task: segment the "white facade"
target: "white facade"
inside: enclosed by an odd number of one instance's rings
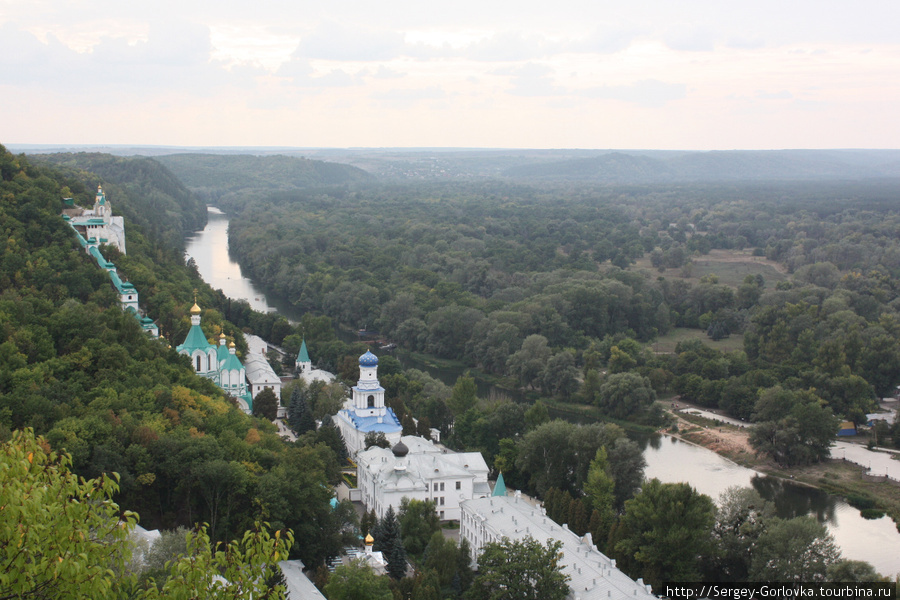
[[[568,600],[648,600],[656,598],[641,579],[633,580],[616,567],[615,560],[607,557],[596,549],[589,533],[582,537],[577,536],[564,525],[558,525],[547,516],[543,508],[534,506],[519,497],[497,496],[466,501],[461,507],[460,538],[469,541],[475,562],[485,544],[502,541],[504,537],[514,541],[531,537],[543,545],[552,540],[562,541],[560,564],[563,572],[570,577]]]
[[[488,468],[481,454],[477,452],[455,453],[438,447],[428,440],[415,436],[403,436],[398,445],[391,449],[372,447],[359,453],[357,457],[358,486],[362,495],[362,501],[381,518],[391,505],[398,512],[402,498],[433,501],[440,520],[459,520],[461,502],[487,496],[491,493],[488,481]]]
[[[365,436],[370,433],[383,433],[392,446],[400,440],[402,427],[393,410],[385,405],[385,390],[381,387],[377,378],[378,358],[368,351],[359,358],[360,377],[357,385],[352,388],[351,397],[346,400],[344,407],[334,417],[334,421],[340,431],[350,455],[354,456],[365,448]]]

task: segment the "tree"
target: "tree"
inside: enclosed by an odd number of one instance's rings
[[[138,516],[125,510],[120,520],[119,508],[111,499],[118,490],[117,479],[104,475],[97,479],[83,480],[70,472],[71,458],[68,454],[52,452],[44,438],[35,437],[31,430],[13,432],[11,441],[0,447],[0,506],[0,544],[4,558],[0,563],[0,598],[111,598],[117,583],[108,569],[123,570],[125,556],[120,550],[126,546],[127,534],[137,521]]]
[[[704,563],[704,570],[710,580],[733,582],[746,581],[749,573],[751,559],[759,538],[774,515],[774,505],[764,500],[754,488],[734,486],[727,489],[720,497],[712,533],[713,546],[710,557]]]
[[[787,520],[773,518],[764,533],[759,536],[751,562],[750,581],[814,582],[826,580],[828,567],[839,560],[840,553],[826,527],[808,515]]]
[[[265,388],[257,394],[253,401],[253,415],[259,417],[272,421],[276,419],[279,401],[274,392],[269,388]]]
[[[561,571],[561,541],[550,541],[544,546],[529,536],[522,540],[512,541],[505,537],[501,542],[486,543],[478,561],[478,574],[464,597],[468,600],[499,600],[503,599],[530,600],[563,600],[569,592],[568,576]]]
[[[635,373],[617,373],[609,375],[601,385],[597,396],[598,404],[603,411],[615,418],[626,418],[646,410],[656,399],[656,394],[648,378],[639,375]]]
[[[609,473],[607,452],[605,448],[598,449],[595,458],[590,465],[584,490],[589,498],[594,509],[589,526],[594,541],[600,551],[605,550],[605,544],[609,530],[615,518],[615,497],[614,493],[615,481]]]
[[[435,509],[435,502],[428,500],[423,501],[404,497],[401,501],[400,509],[398,515],[403,547],[412,557],[420,557],[425,550],[433,534],[440,531],[440,521]]]
[[[286,589],[283,585],[270,586],[271,582],[279,580],[280,570],[277,563],[287,557],[289,548],[293,542],[293,534],[276,531],[274,536],[269,534],[265,523],[257,523],[255,531],[247,531],[241,539],[225,544],[212,545],[204,527],[188,534],[187,539],[188,555],[180,557],[168,566],[170,573],[164,585],[160,589],[151,581],[139,596],[143,600],[176,600],[206,597],[221,598],[227,600],[250,600],[256,598],[267,598],[273,600],[284,600]],[[247,577],[247,573],[255,573],[258,577]]]
[[[304,390],[299,386],[295,386],[292,390],[288,407],[288,421],[295,435],[300,436],[308,431],[315,430],[315,422],[312,413],[304,396]]]
[[[375,446],[382,448],[390,448],[390,443],[383,432],[369,431],[364,438],[364,445],[365,449]]]
[[[375,541],[372,550],[381,551],[386,558],[388,574],[395,579],[403,578],[407,569],[407,561],[400,526],[393,506],[389,506],[383,517],[373,529],[371,533]]]
[[[279,531],[270,536],[267,524],[258,524],[255,531],[245,533],[240,541],[213,546],[204,526],[184,536],[187,555],[179,556],[165,567],[165,582],[160,589],[151,579],[143,586],[124,567],[130,553],[129,536],[137,520],[135,513],[122,511],[111,499],[118,487],[114,478],[107,476],[86,480],[70,472],[71,458],[68,454],[52,452],[44,438],[35,437],[31,430],[14,431],[11,441],[0,446],[0,520],[0,544],[4,557],[0,572],[0,598],[80,599],[105,600],[130,595],[149,600],[213,597],[234,600],[267,597],[275,599],[284,597],[284,588],[268,589],[266,582],[277,569],[277,562],[286,557],[293,540],[292,534]],[[246,577],[246,572],[259,573],[260,577]]]
[[[884,580],[869,562],[846,559],[842,559],[829,565],[826,569],[826,581],[843,583],[860,582],[875,582],[884,581]]]
[[[454,416],[458,417],[474,407],[477,401],[477,391],[474,379],[467,373],[458,377],[456,382],[453,387],[451,396],[447,403]]]
[[[353,561],[348,565],[339,565],[330,577],[323,590],[329,600],[393,600],[393,595],[391,591],[388,578],[376,575],[364,561]]]
[[[656,588],[665,581],[675,582],[696,581],[699,575],[699,560],[708,550],[710,532],[714,521],[715,508],[712,500],[685,483],[664,484],[654,478],[645,484],[640,493],[625,503],[625,512],[621,520],[622,538],[616,544],[614,549],[634,571],[641,573],[645,581]]]
[[[521,348],[508,358],[507,367],[510,374],[515,377],[523,386],[527,385],[532,388],[538,383],[546,365],[551,356],[551,351],[549,347],[547,338],[541,335],[534,334],[528,336],[523,342]]]

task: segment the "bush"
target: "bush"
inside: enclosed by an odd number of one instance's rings
[[[875,502],[871,499],[867,497],[858,495],[849,495],[847,498],[847,502],[852,506],[862,511],[868,509],[873,509],[875,506]]]
[[[871,520],[878,519],[884,516],[885,513],[881,510],[873,508],[868,508],[860,511],[863,518]]]

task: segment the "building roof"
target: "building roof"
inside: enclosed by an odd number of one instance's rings
[[[201,325],[192,325],[187,336],[186,337],[184,343],[176,347],[176,352],[187,351],[189,354],[198,349],[207,352],[213,347],[206,338],[200,326]]]
[[[311,362],[305,341],[305,339],[303,339],[297,358],[297,362]]]
[[[502,472],[499,475],[493,490],[492,496],[507,496],[507,491]]]
[[[546,516],[543,509],[531,505],[521,498],[506,496],[472,499],[463,503],[463,509],[481,518],[483,526],[499,540],[504,537],[515,540],[531,537],[542,544],[552,540],[562,541],[560,564],[564,573],[570,577],[568,598],[625,600],[656,598],[641,579],[634,581],[615,566],[615,561],[607,557],[596,549],[589,533],[582,537],[577,536],[565,526],[560,526]]]
[[[425,439],[417,436],[403,436],[400,443],[408,448],[408,453],[402,456],[396,456],[392,450],[373,446],[357,455],[357,463],[370,472],[386,493],[418,490],[427,491],[429,482],[435,479],[463,479],[467,478],[486,479],[488,468],[480,452],[455,453],[444,452]]]
[[[402,426],[392,409],[388,407],[384,416],[379,423],[379,416],[358,416],[353,410],[342,409],[338,414],[339,416],[343,415],[357,430],[364,433],[375,432],[394,433],[402,430]]]
[[[286,597],[290,600],[316,600],[325,598],[321,593],[303,572],[304,566],[302,562],[298,560],[293,560],[289,561],[282,561],[278,563],[284,576],[286,587]]]
[[[246,374],[249,382],[256,385],[281,383],[281,379],[275,373],[265,356],[258,354],[248,354],[245,358]]]
[[[362,367],[373,367],[378,365],[378,357],[371,352],[367,350],[364,354],[360,356],[359,361],[359,365]]]
[[[224,362],[220,365],[219,369],[223,371],[230,371],[235,370],[239,371],[244,370],[244,366],[235,354],[229,351],[229,352]]]

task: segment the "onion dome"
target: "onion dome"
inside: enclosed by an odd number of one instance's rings
[[[401,440],[392,448],[392,452],[396,458],[401,458],[405,457],[408,453],[409,449]]]
[[[362,367],[376,367],[378,364],[378,358],[371,351],[367,351],[366,353],[360,356],[359,361],[359,365]]]
[[[365,539],[365,543],[366,545],[370,545],[374,544],[374,538],[370,535],[372,534],[367,534]]]
[[[201,309],[196,302],[195,302],[191,309],[190,308],[190,313],[193,315],[198,315],[201,313]]]

